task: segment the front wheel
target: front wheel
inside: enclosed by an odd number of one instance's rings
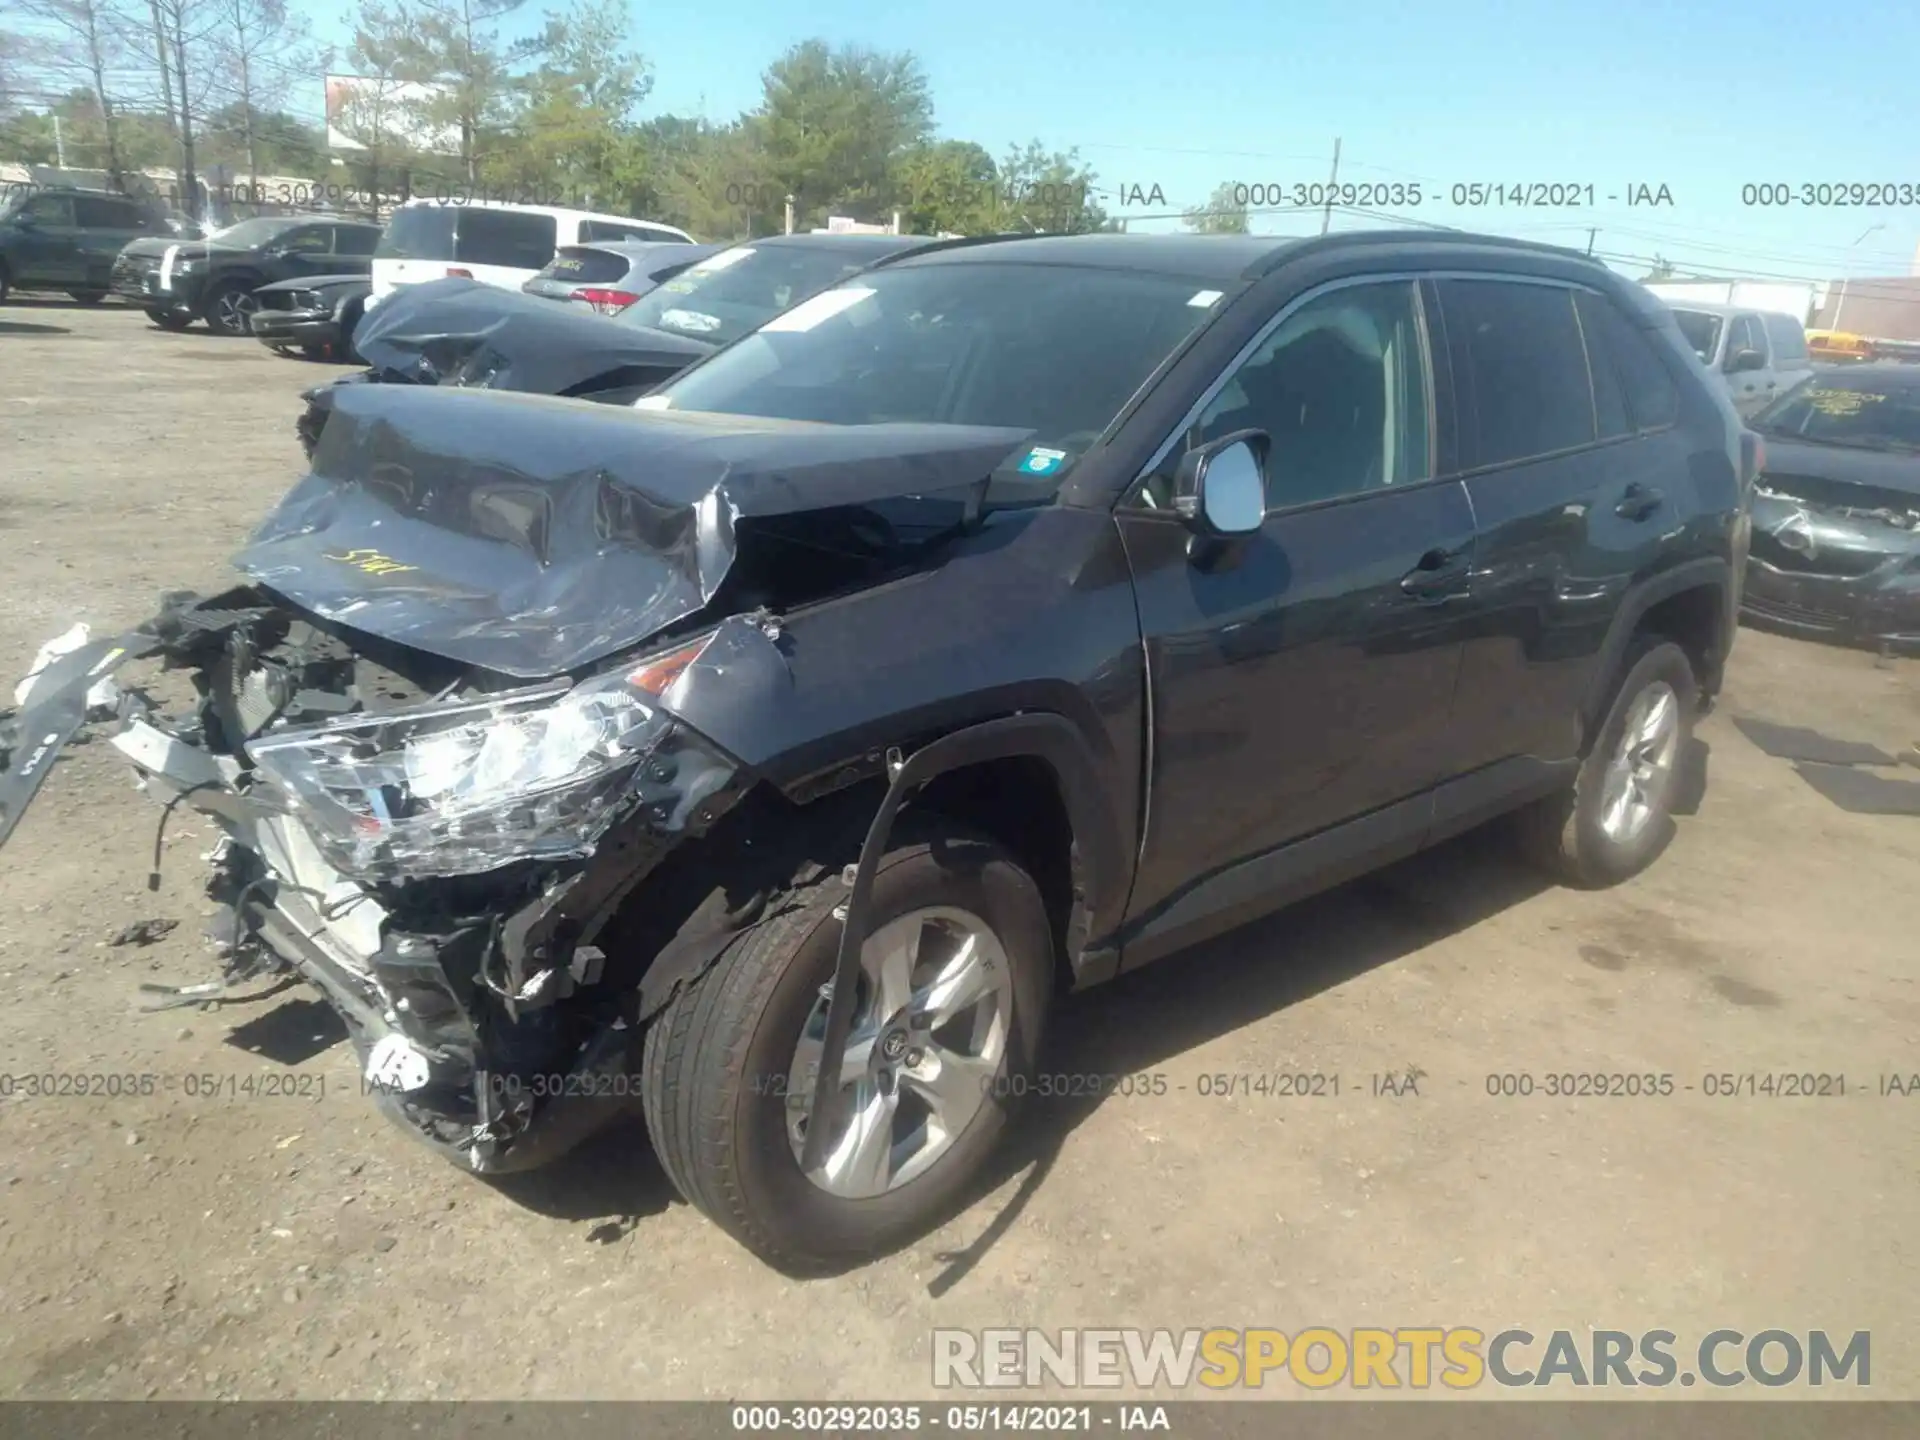
[[[877,868],[850,1038],[838,1078],[844,1104],[823,1165],[809,1174],[801,1168],[841,929],[833,910],[851,895],[835,873],[735,941],[712,968],[655,1018],[646,1036],[644,1098],[649,1130],[664,1167],[683,1195],[763,1260],[791,1274],[842,1269],[892,1251],[938,1225],[974,1184],[1031,1073],[1052,988],[1052,932],[1039,890],[1022,868],[997,844],[943,823],[927,839],[896,845]]]
[[[168,310],[154,307],[145,309],[145,313],[152,324],[165,330],[178,332],[186,329],[192,322],[192,317]]]
[[[82,305],[93,306],[103,303],[107,295],[106,291],[73,290],[68,292],[70,298]]]
[[[1664,848],[1674,832],[1673,803],[1698,712],[1698,683],[1689,658],[1679,646],[1651,635],[1638,642],[1625,659],[1626,671],[1612,705],[1571,790],[1538,802],[1515,817],[1522,848],[1558,878],[1589,889],[1614,884],[1642,871]]]
[[[211,328],[218,333],[229,336],[245,336],[251,334],[250,319],[259,307],[250,287],[241,282],[227,282],[218,287],[208,299],[206,317]]]

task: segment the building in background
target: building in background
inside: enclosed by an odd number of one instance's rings
[[[1866,337],[1875,341],[1920,342],[1920,275],[1901,277],[1851,277],[1830,282],[1824,301],[1808,328]]]
[[[1813,282],[1788,282],[1753,280],[1729,280],[1675,279],[1646,282],[1646,288],[1666,302],[1674,304],[1697,303],[1733,306],[1789,315],[1809,326],[1829,288]]]

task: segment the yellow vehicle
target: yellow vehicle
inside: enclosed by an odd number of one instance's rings
[[[1858,334],[1828,330],[1807,330],[1806,335],[1809,353],[1815,360],[1840,361],[1869,361],[1878,357],[1872,340]]]

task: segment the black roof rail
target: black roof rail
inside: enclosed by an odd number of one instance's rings
[[[1265,275],[1281,265],[1325,250],[1360,245],[1418,244],[1473,246],[1514,250],[1576,260],[1604,269],[1602,262],[1576,249],[1547,243],[1459,230],[1381,229],[1348,232],[1312,237],[1270,255],[1252,270],[1252,275]]]
[[[918,257],[931,253],[1011,241],[1046,238],[1059,232],[1003,232],[986,235],[954,237],[946,239],[930,237],[926,245],[904,247],[876,260],[866,268],[875,269],[911,257]]]

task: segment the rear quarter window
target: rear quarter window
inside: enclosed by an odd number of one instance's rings
[[[542,269],[556,256],[557,224],[554,216],[468,207],[457,209],[455,259],[461,263],[506,267],[535,271]]]
[[[1612,301],[1594,293],[1580,295],[1581,323],[1596,351],[1605,353],[1618,377],[1632,424],[1640,432],[1662,429],[1678,421],[1679,391],[1670,371],[1656,351],[1653,340]]]

